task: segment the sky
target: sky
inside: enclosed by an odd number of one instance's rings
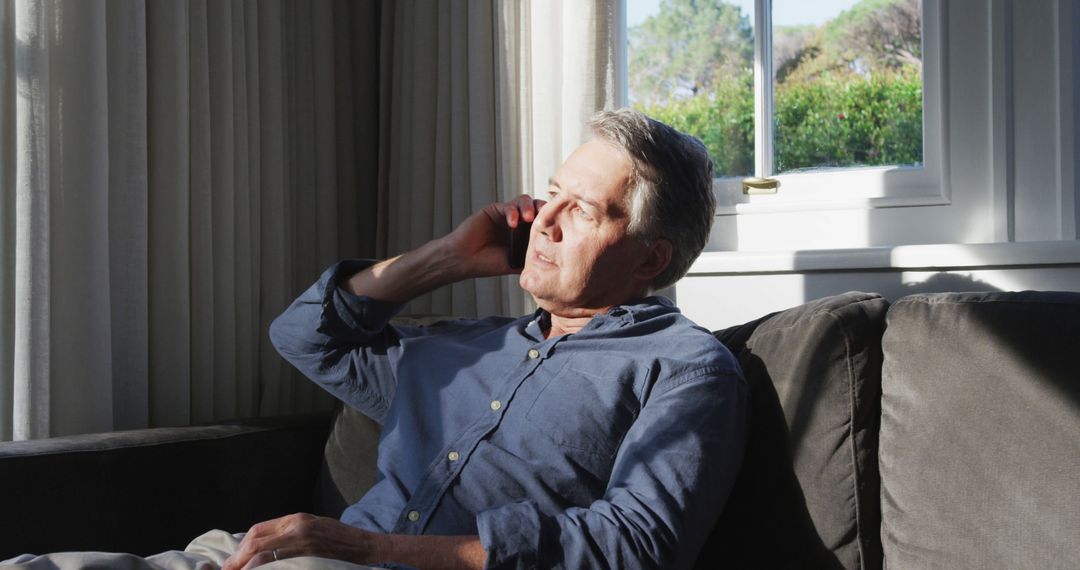
[[[774,26],[783,26],[805,24],[821,24],[831,19],[844,10],[857,3],[859,0],[818,0],[811,2],[803,0],[773,0],[773,14]],[[631,27],[641,23],[645,19],[659,11],[660,0],[627,0],[627,26]],[[726,0],[730,3],[738,5],[742,8],[744,14],[751,15],[751,23],[755,0]]]

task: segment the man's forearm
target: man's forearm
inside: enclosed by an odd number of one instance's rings
[[[478,536],[392,535],[383,535],[376,547],[374,563],[391,562],[408,565],[423,570],[444,570],[472,569],[481,570],[484,566],[487,556]]]
[[[343,281],[340,286],[355,295],[366,296],[382,301],[398,303],[404,303],[444,285],[458,281],[468,276],[460,274],[459,265],[444,251],[439,240],[433,240],[417,249],[378,263],[358,273]]]
[[[470,216],[449,234],[429,242],[413,251],[375,265],[351,277],[338,285],[355,295],[365,296],[385,302],[403,303],[444,285],[474,277],[505,275],[516,272],[507,261],[509,228],[534,221],[538,208],[544,203],[523,195],[510,202],[491,204]]]

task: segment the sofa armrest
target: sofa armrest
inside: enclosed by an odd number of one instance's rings
[[[0,443],[0,505],[4,505],[0,523],[0,560],[19,554],[79,550],[119,551],[145,555],[172,549],[182,549],[193,538],[213,527],[241,533],[257,522],[286,514],[311,509],[314,485],[321,465],[330,418],[328,412],[188,427],[150,429]]]

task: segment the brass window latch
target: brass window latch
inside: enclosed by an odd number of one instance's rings
[[[777,194],[781,182],[777,179],[771,178],[749,177],[742,180],[743,195],[760,195]]]

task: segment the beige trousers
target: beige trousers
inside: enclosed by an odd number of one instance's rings
[[[169,551],[144,558],[130,554],[94,552],[65,552],[42,555],[23,555],[0,563],[0,568],[9,568],[33,570],[87,570],[92,569],[125,570],[218,570],[222,564],[237,547],[244,534],[232,534],[219,530],[214,530],[197,537],[182,551]],[[371,567],[346,562],[315,557],[298,557],[276,561],[261,567],[270,570],[301,569],[364,570]]]

